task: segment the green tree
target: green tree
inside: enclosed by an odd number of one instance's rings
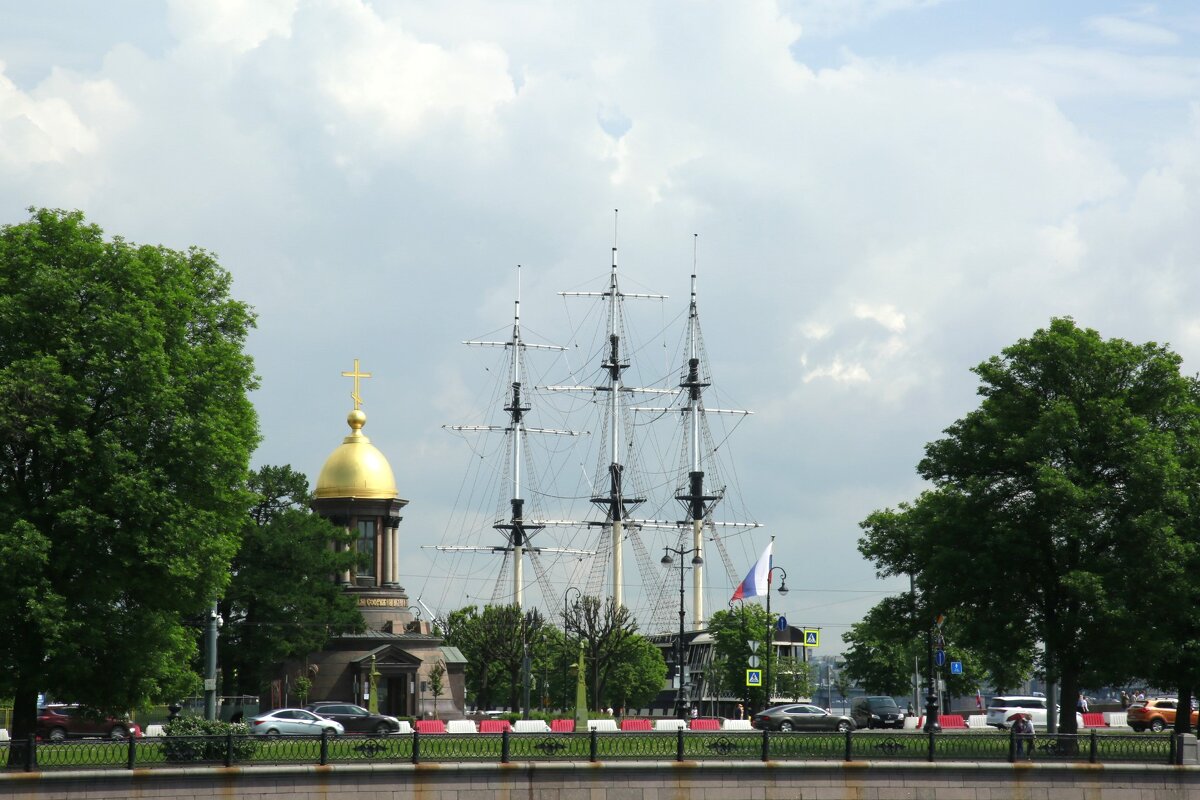
[[[723,667],[725,672],[722,685],[731,687],[745,698],[748,713],[752,708],[766,708],[767,696],[763,688],[746,688],[746,671],[751,655],[757,655],[765,661],[768,631],[772,629],[778,615],[772,614],[769,621],[765,608],[754,603],[739,603],[735,609],[715,611],[710,618],[709,631],[714,638],[715,657],[718,665]],[[758,642],[757,651],[751,651],[750,641]],[[775,663],[771,670],[775,673]]]
[[[812,665],[807,662],[792,656],[782,656],[773,663],[772,670],[777,696],[789,698],[794,702],[798,701],[802,698],[811,697],[813,693],[812,680]]]
[[[195,248],[183,252],[109,239],[80,213],[38,209],[25,222],[0,228],[0,586],[0,694],[14,695],[13,739],[33,733],[39,689],[114,712],[179,694],[198,685],[191,664],[196,639],[183,620],[200,616],[223,591],[249,499],[244,486],[250,454],[257,440],[256,416],[247,394],[255,385],[252,362],[242,350],[254,317],[248,306],[229,297],[230,277],[210,254]]]
[[[616,604],[612,597],[605,600],[592,596],[585,596],[566,610],[564,618],[567,632],[583,641],[592,689],[592,709],[604,708],[603,700],[608,696],[608,688],[615,670],[628,656],[638,627],[627,608]]]
[[[927,613],[914,611],[911,595],[887,597],[870,609],[861,621],[852,625],[842,638],[849,647],[844,651],[845,672],[869,693],[896,696],[911,695],[914,663],[925,680],[929,656],[928,627],[932,626]],[[1030,649],[1004,650],[992,656],[978,652],[964,641],[962,618],[965,612],[957,610],[948,617],[942,632],[947,644],[947,657],[963,663],[963,674],[955,675],[943,670],[941,676],[946,682],[948,695],[961,697],[973,693],[982,680],[998,687],[1017,686],[1031,668],[1033,655]]]
[[[340,590],[330,576],[355,564],[353,551],[335,552],[330,542],[352,542],[355,535],[308,510],[310,498],[307,477],[288,466],[265,466],[249,475],[248,487],[256,499],[243,523],[240,547],[231,564],[232,579],[218,610],[226,621],[218,648],[226,692],[260,695],[278,663],[298,658],[321,649],[332,635],[363,630],[364,622],[353,597]]]
[[[616,708],[647,707],[664,687],[667,669],[661,650],[647,638],[634,634],[627,641],[624,651],[613,667],[606,685],[605,695],[602,699],[607,705]]]
[[[981,406],[950,426],[945,437],[929,444],[917,471],[934,486],[914,503],[874,514],[864,522],[860,550],[886,575],[912,574],[931,608],[961,610],[963,640],[997,660],[1036,648],[1038,669],[1061,686],[1061,730],[1075,731],[1074,698],[1081,687],[1120,683],[1142,666],[1149,633],[1158,627],[1147,614],[1145,582],[1130,579],[1130,569],[1152,577],[1156,595],[1161,585],[1174,586],[1187,563],[1182,545],[1197,477],[1184,455],[1194,446],[1197,414],[1197,382],[1180,375],[1180,357],[1160,345],[1104,338],[1065,319],[1059,319],[974,368],[980,379]],[[1117,646],[1113,631],[1127,634]]]
[[[440,661],[430,669],[429,676],[429,684],[430,692],[433,698],[433,710],[434,718],[438,717],[438,702],[440,697],[444,692],[445,687],[444,682],[446,672],[446,668],[444,662]]]
[[[482,611],[473,605],[450,613],[446,621],[446,642],[461,649],[467,659],[466,681],[478,707],[487,709],[498,699],[506,699],[511,708],[519,707],[522,686],[522,665],[527,645],[532,651],[540,648],[544,619],[536,609],[524,612],[514,604],[483,607]]]

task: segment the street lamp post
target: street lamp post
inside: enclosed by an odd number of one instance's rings
[[[680,594],[678,639],[676,645],[676,664],[678,680],[678,686],[676,694],[676,715],[681,719],[685,717],[682,699],[684,690],[684,646],[685,624],[685,593],[684,582],[686,565],[680,562]],[[680,559],[689,554],[694,554],[690,564],[695,568],[703,564],[699,548],[680,549],[668,547],[664,547],[665,552],[660,563],[668,567],[674,564],[671,553],[678,555]]]
[[[571,607],[569,600],[570,593],[574,591],[577,596],[575,602],[577,605],[582,597],[582,591],[576,586],[570,586],[564,593],[564,601],[563,608],[564,624],[563,628],[564,640],[564,645],[569,645],[569,638],[567,630],[568,624],[568,611]],[[567,678],[569,673],[569,666],[570,660],[567,652],[564,652],[563,671],[563,703],[562,707],[565,712],[569,703],[569,694]]]
[[[778,571],[782,574],[779,592],[782,597],[789,593],[786,584],[787,574],[783,567],[773,566],[767,571],[766,616],[766,655],[764,675],[764,686],[765,692],[764,709],[771,707],[772,687],[770,670],[771,666],[771,656],[773,637],[770,613],[770,599],[771,573]]]

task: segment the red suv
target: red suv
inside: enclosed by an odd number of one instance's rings
[[[57,705],[44,707],[39,709],[36,727],[36,735],[43,740],[62,741],[68,738],[95,737],[103,737],[119,740],[125,739],[131,735],[139,739],[144,735],[139,725],[127,719],[120,719],[105,715],[99,712],[73,705]]]

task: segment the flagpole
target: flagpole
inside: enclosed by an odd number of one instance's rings
[[[767,571],[766,604],[766,642],[767,648],[764,674],[765,692],[765,701],[764,710],[771,707],[772,697],[771,668],[771,652],[773,648],[773,625],[770,612],[771,588],[771,573],[778,570],[781,574],[780,595],[786,595],[788,590],[786,586],[787,574],[783,567],[773,566],[773,545],[775,537],[772,535],[770,548],[772,553]]]

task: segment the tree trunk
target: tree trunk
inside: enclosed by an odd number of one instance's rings
[[[23,683],[18,685],[13,701],[11,740],[9,747],[8,767],[23,767],[28,738],[36,732],[38,690],[35,685]]]
[[[1178,692],[1178,701],[1174,729],[1175,733],[1192,733],[1191,715],[1190,711],[1191,707],[1193,692],[1193,688],[1190,684],[1186,684],[1179,687]]]

